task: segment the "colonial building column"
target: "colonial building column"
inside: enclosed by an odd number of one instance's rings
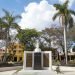
[[[50,50],[49,55],[49,69],[52,70],[52,52]]]
[[[24,50],[24,56],[23,61],[24,59],[23,64],[23,69],[27,68],[26,67],[26,52]]]

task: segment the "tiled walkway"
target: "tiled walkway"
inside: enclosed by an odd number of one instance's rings
[[[18,74],[14,73],[17,71],[14,70],[12,71],[10,71],[0,72],[0,75],[56,75],[58,74],[54,71],[44,70],[22,70],[17,73]],[[75,72],[70,72],[65,71],[65,72],[60,73],[57,75],[75,75]]]
[[[0,72],[0,75],[71,75],[75,75],[75,67],[64,67],[62,66],[60,67],[61,73],[57,74],[57,73],[58,72],[54,71],[56,67],[56,66],[51,67],[54,69],[52,71],[48,70],[22,70],[16,73],[18,74],[14,73],[16,72],[16,70],[8,71]],[[19,67],[15,67],[18,68],[19,70]],[[6,69],[8,69],[7,67]]]

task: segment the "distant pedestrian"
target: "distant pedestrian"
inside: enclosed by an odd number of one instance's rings
[[[63,74],[62,70],[61,72],[60,69],[59,65],[57,66],[55,72],[56,70],[57,74],[62,73]]]
[[[60,65],[57,66],[55,71],[58,73],[56,74],[61,73],[59,66]]]

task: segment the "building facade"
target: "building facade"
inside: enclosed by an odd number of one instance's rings
[[[24,47],[21,43],[10,43],[10,44],[7,51],[8,54],[12,54],[13,55],[12,59],[13,57],[12,61],[15,62],[23,62],[23,59]]]
[[[3,60],[3,58],[5,51],[4,49],[0,49],[0,62],[4,61]]]

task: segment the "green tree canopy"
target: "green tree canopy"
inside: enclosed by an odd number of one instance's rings
[[[34,29],[23,29],[25,30],[20,30],[20,31],[17,36],[19,38],[20,42],[21,42],[25,45],[25,49],[28,50],[33,50],[34,49],[34,45],[33,45],[36,39],[38,39],[39,35],[40,37],[40,32],[39,32]]]

